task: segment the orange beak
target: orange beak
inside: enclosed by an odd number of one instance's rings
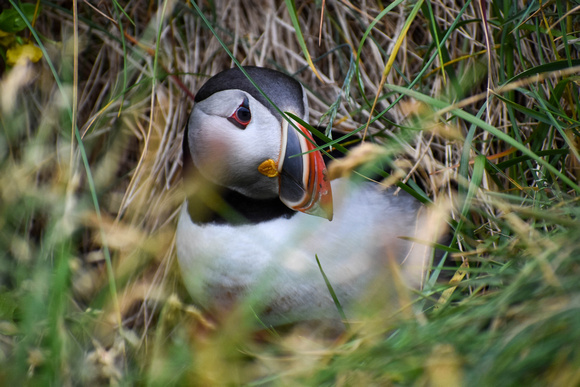
[[[282,132],[282,143],[278,166],[279,178],[279,198],[288,207],[298,211],[332,220],[333,212],[331,187],[326,175],[326,167],[320,151],[311,151],[317,147],[310,132],[300,125],[296,124],[300,129],[302,134],[284,120]]]

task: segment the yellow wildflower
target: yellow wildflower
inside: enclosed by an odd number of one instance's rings
[[[9,47],[15,40],[15,35],[12,33],[10,33],[0,30],[0,46],[7,47]]]
[[[6,55],[8,65],[13,66],[16,64],[24,63],[28,60],[34,63],[39,61],[42,57],[42,51],[31,43],[24,44],[16,44],[7,50]]]

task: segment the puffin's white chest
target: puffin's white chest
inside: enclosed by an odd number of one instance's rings
[[[224,303],[241,293],[249,293],[274,315],[271,321],[299,318],[308,315],[319,317],[337,317],[335,307],[316,261],[317,256],[324,271],[342,303],[355,298],[363,291],[364,285],[384,267],[389,251],[400,250],[396,245],[406,245],[397,236],[413,236],[416,221],[414,212],[403,206],[392,206],[384,193],[368,189],[345,192],[346,184],[333,183],[332,189],[335,194],[335,219],[331,222],[324,219],[298,213],[290,219],[278,219],[251,225],[236,226],[211,224],[199,225],[192,223],[185,204],[182,209],[177,231],[177,252],[185,283],[196,302],[205,307],[211,307],[213,303]]]

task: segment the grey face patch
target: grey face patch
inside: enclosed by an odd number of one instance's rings
[[[248,66],[244,68],[248,74],[253,80],[281,111],[291,111],[303,118],[307,118],[304,104],[305,98],[302,86],[299,82],[284,74],[274,70],[258,67]],[[195,98],[195,102],[199,102],[220,91],[235,89],[243,90],[251,95],[270,111],[273,116],[280,122],[282,122],[282,116],[252,84],[241,71],[236,67],[221,72],[210,79],[200,88]]]
[[[213,94],[195,104],[188,124],[188,144],[193,164],[206,179],[254,199],[272,198],[278,196],[278,179],[269,178],[258,172],[258,166],[266,159],[279,160],[281,145],[281,123],[271,114],[269,110],[248,93],[237,89],[232,90],[226,89]],[[245,98],[253,115],[243,131],[229,120],[236,108],[244,104]]]

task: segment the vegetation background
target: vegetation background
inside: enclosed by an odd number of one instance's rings
[[[580,3],[576,1],[359,1],[144,1],[8,1],[0,6],[0,385],[133,385],[213,384],[288,385],[580,385],[580,227],[578,202],[580,83]],[[283,332],[273,329],[256,334],[246,322],[234,319],[218,329],[193,307],[182,288],[174,259],[173,234],[180,202],[181,137],[192,105],[192,94],[212,75],[237,63],[275,68],[299,79],[308,90],[312,123],[347,134],[333,139],[343,145],[361,140],[382,145],[381,160],[390,162],[399,185],[448,215],[453,241],[440,249],[448,254],[444,266],[434,267],[423,290],[414,296],[400,291],[409,306],[357,325],[333,342],[310,334],[306,326]],[[454,277],[449,283],[439,278],[443,271]]]

